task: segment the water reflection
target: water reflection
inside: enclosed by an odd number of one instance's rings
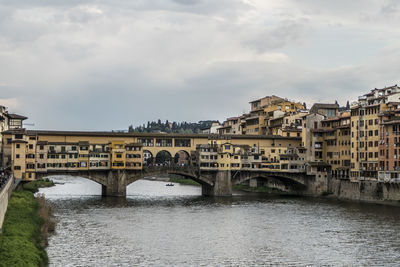
[[[166,266],[227,266],[236,265],[247,266],[284,265],[303,266],[316,265],[337,266],[396,265],[400,264],[400,255],[396,252],[400,249],[399,238],[399,208],[395,207],[304,198],[248,195],[239,195],[227,198],[202,198],[200,188],[191,186],[182,186],[166,187],[164,182],[138,181],[128,187],[128,198],[103,198],[99,196],[101,187],[86,179],[62,177],[56,180],[65,184],[41,190],[55,204],[58,221],[57,234],[51,238],[48,250],[52,266]]]

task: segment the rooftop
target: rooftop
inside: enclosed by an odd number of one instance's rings
[[[311,110],[323,108],[330,109],[335,109],[339,108],[339,105],[338,104],[322,103],[316,103],[312,106]]]
[[[155,138],[159,137],[170,138],[194,138],[215,139],[219,139],[223,138],[228,139],[272,139],[272,140],[276,139],[297,140],[302,139],[298,137],[286,137],[271,135],[227,135],[205,134],[182,134],[176,133],[172,134],[164,133],[144,133],[126,132],[86,131],[63,131],[41,130],[12,129],[12,130],[5,131],[1,134],[25,134],[29,136],[34,136],[39,135],[46,136],[73,136],[92,137],[90,136],[99,137],[120,137]]]
[[[26,120],[27,118],[27,117],[20,115],[16,114],[6,113],[5,115],[11,119],[15,119]]]

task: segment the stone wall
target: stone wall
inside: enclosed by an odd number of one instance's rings
[[[340,199],[350,200],[354,200],[372,202],[395,201],[400,201],[400,185],[393,183],[385,183],[374,181],[367,181],[353,182],[346,180],[330,179],[328,183],[328,191]]]
[[[0,193],[0,231],[1,233],[2,226],[7,209],[9,198],[13,189],[14,181],[13,183],[14,179],[12,177],[6,184]]]

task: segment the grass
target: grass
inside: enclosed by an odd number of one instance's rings
[[[200,186],[200,184],[190,179],[183,178],[174,176],[173,176],[171,177],[170,177],[169,181],[175,183],[177,183],[187,185]]]
[[[266,193],[281,193],[284,192],[280,190],[275,188],[265,187],[267,186],[261,187],[251,187],[248,185],[234,185],[233,188],[237,190],[245,191],[249,192]]]
[[[26,183],[23,185],[23,189],[26,190],[30,191],[34,193],[38,192],[40,187],[49,187],[54,186],[54,182],[48,179],[43,179],[45,180],[38,180]]]
[[[3,231],[0,237],[0,266],[47,266],[48,262],[48,258],[45,249],[44,251],[43,240],[41,234],[41,226],[43,223],[43,219],[38,215],[39,204],[35,199],[33,193],[28,191],[20,191],[16,192],[13,192],[11,196],[3,225]]]
[[[54,219],[51,205],[45,199],[43,195],[33,196],[40,186],[46,187],[54,185],[50,180],[44,181],[36,181],[25,184],[23,188],[27,187],[27,190],[14,191],[11,195],[8,206],[3,225],[2,233],[0,235],[0,267],[23,266],[48,266],[48,257],[45,248],[47,244],[48,233],[54,232],[56,223]]]

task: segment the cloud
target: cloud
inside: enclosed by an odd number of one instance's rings
[[[1,1],[0,10],[0,97],[16,101],[13,108],[30,117],[36,128],[98,130],[127,128],[129,124],[139,125],[149,120],[161,119],[194,121],[205,119],[222,119],[248,110],[248,101],[271,93],[308,103],[322,100],[332,102],[337,99],[342,103],[373,88],[396,83],[399,71],[398,30],[395,26],[396,16],[390,16],[389,21],[384,19],[385,14],[396,12],[396,5],[390,2],[378,4],[374,1],[336,1],[323,4],[319,1],[304,0],[300,1],[284,0],[280,1],[198,0],[177,0],[87,1]],[[365,22],[373,19],[375,23]]]

